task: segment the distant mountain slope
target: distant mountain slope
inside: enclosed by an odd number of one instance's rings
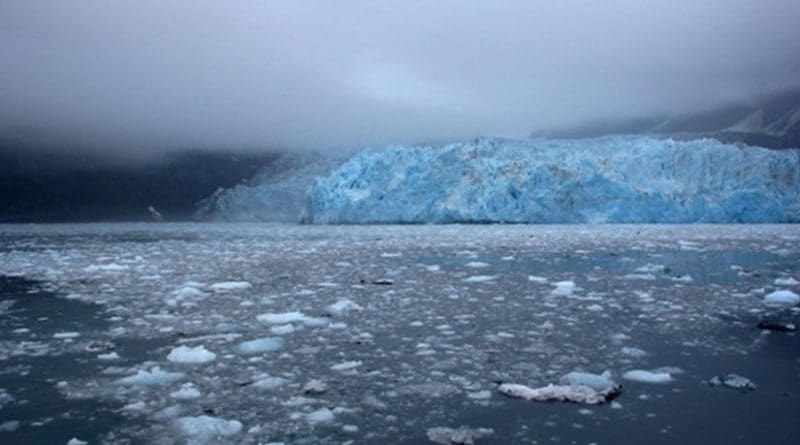
[[[163,158],[144,162],[122,162],[117,160],[98,158],[96,153],[87,153],[81,150],[51,149],[24,146],[17,141],[0,139],[0,222],[108,221],[121,220],[127,221],[152,220],[157,214],[147,210],[151,206],[167,220],[187,220],[194,211],[196,203],[219,188],[230,187],[252,176],[265,163],[276,156],[269,154],[255,155],[190,151],[170,154]]]
[[[656,116],[620,121],[597,122],[584,125],[545,132],[545,136],[560,138],[577,138],[596,137],[615,134],[647,134],[668,136],[683,139],[693,139],[707,137],[714,138],[724,142],[738,142],[775,149],[792,148],[800,148],[800,90],[792,90],[746,104],[734,104],[704,112],[669,116]]]

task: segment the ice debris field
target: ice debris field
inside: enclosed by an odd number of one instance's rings
[[[211,225],[97,225],[0,226],[0,443],[329,444],[384,443],[498,444],[513,443],[689,443],[702,431],[704,443],[790,443],[800,440],[800,354],[796,334],[800,269],[800,228],[791,225],[679,226],[391,226]]]
[[[365,150],[354,155],[291,157],[268,167],[248,184],[220,191],[202,203],[198,218],[231,221],[272,221],[316,223],[443,223],[468,222],[553,223],[767,223],[800,222],[800,149],[775,150],[722,143],[712,139],[678,140],[639,136],[612,136],[594,139],[570,140],[545,140],[480,139],[437,147],[390,147],[378,150]]]

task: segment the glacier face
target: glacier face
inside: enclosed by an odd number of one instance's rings
[[[481,139],[440,147],[391,147],[378,151],[366,150],[354,156],[328,176],[314,181],[307,194],[300,221],[308,223],[437,223],[472,222],[563,223],[800,222],[800,151],[793,149],[780,151],[726,144],[710,139],[681,141],[640,136],[615,136],[584,140],[525,140]]]
[[[302,209],[306,194],[314,179],[329,174],[350,156],[346,153],[337,153],[324,155],[316,153],[287,154],[266,165],[246,184],[241,184],[228,189],[221,189],[199,203],[195,218],[200,220],[223,221],[234,222],[239,221],[260,222],[287,222],[296,223]]]

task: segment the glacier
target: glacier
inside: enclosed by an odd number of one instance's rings
[[[225,222],[249,221],[254,222],[273,222],[296,223],[301,212],[306,194],[315,179],[329,174],[353,154],[345,152],[327,153],[328,154],[312,153],[286,154],[266,165],[252,178],[245,184],[240,184],[228,189],[218,189],[215,193],[199,202],[194,217],[198,220]]]
[[[608,136],[594,139],[568,140],[483,138],[437,147],[414,147],[392,146],[382,150],[365,150],[353,156],[328,175],[312,181],[299,217],[300,222],[318,224],[423,223],[791,223],[800,222],[800,149],[777,150],[723,143],[713,139],[679,140],[646,136]]]

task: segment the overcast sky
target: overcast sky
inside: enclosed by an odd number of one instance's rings
[[[72,135],[122,151],[201,147],[314,148],[363,146],[450,139],[480,135],[525,136],[538,129],[577,125],[591,121],[706,109],[729,102],[746,100],[800,83],[800,0],[728,0],[482,1],[244,1],[0,0],[0,131],[10,128]]]

